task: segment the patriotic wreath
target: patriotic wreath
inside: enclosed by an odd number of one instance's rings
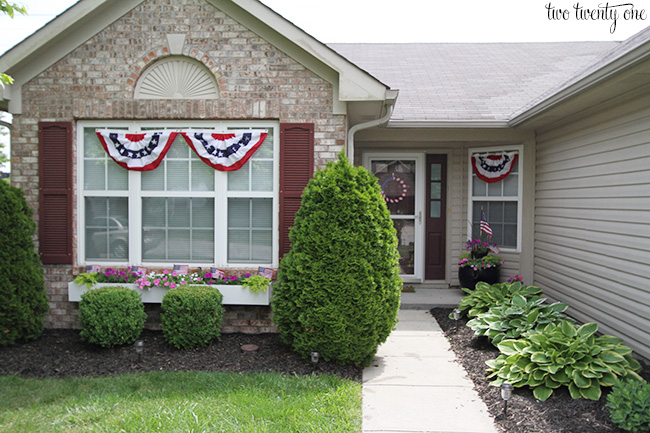
[[[381,187],[381,193],[383,198],[389,203],[398,203],[406,197],[407,189],[406,183],[398,177],[394,175],[386,179],[383,183]],[[395,182],[399,184],[401,188],[401,194],[395,198],[387,196],[385,190],[389,182]]]

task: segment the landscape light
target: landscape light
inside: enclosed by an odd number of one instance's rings
[[[455,328],[457,333],[458,329],[458,323],[461,317],[462,311],[459,309],[454,309],[453,312],[453,316],[456,324]]]
[[[311,355],[311,362],[314,369],[315,370],[319,361],[320,354],[319,353],[314,351],[315,352],[311,352],[310,357]]]
[[[135,344],[135,349],[136,353],[138,356],[138,362],[142,362],[143,358],[144,348],[144,344],[142,340],[138,340]]]
[[[513,385],[507,382],[504,382],[501,386],[501,396],[504,401],[504,419],[507,415],[507,403],[510,398],[511,398],[513,389]]]

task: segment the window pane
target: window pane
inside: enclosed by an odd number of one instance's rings
[[[232,198],[228,200],[228,224],[229,228],[250,228],[250,206],[249,199],[239,198]]]
[[[252,202],[253,209],[252,212],[252,228],[265,228],[272,229],[272,199],[253,199]]]
[[[160,191],[164,190],[164,185],[165,161],[157,168],[151,171],[141,172],[141,184],[142,190],[147,191]]]
[[[168,160],[166,164],[167,174],[167,191],[189,191],[189,161],[172,161]]]
[[[84,188],[90,190],[106,190],[105,177],[105,173],[106,161],[102,160],[86,160],[84,163]]]
[[[169,229],[168,232],[169,245],[168,243],[168,258],[174,260],[191,260],[190,249],[190,230]]]
[[[213,230],[198,230],[194,229],[192,233],[192,256],[194,260],[199,260],[212,261],[213,255],[213,240],[212,238],[213,234]]]
[[[113,160],[107,160],[107,190],[128,190],[128,171],[112,161]]]
[[[212,199],[194,198],[192,201],[192,226],[196,228],[200,227],[207,228],[213,228],[214,224],[214,212],[213,201]]]
[[[250,169],[250,161],[238,170],[228,172],[228,191],[249,191],[250,189],[249,185]]]
[[[431,193],[430,194],[430,199],[438,200],[441,199],[441,183],[437,182],[431,182],[430,189]]]
[[[235,261],[265,263],[272,261],[272,199],[230,198],[228,202],[228,260],[231,262]]]
[[[87,260],[99,259],[128,260],[128,198],[87,197],[85,201],[86,225],[86,239],[85,243]]]
[[[503,222],[503,208],[504,202],[489,202],[488,206],[486,209],[486,214],[488,217],[488,223],[496,222],[495,223]],[[480,219],[480,213],[479,215],[479,221]]]
[[[517,218],[518,210],[517,202],[505,202],[504,205],[504,222],[515,223],[517,222]]]
[[[271,230],[257,230],[252,232],[252,240],[251,247],[252,255],[251,259],[254,261],[265,262],[272,262],[272,234]]]
[[[414,220],[408,220],[394,219],[393,221],[395,229],[397,230],[398,244],[400,272],[402,274],[410,275],[414,274],[414,269],[415,225]]]
[[[479,197],[486,196],[487,183],[478,178],[478,177],[474,175],[472,176],[473,188],[473,196],[477,196]]]
[[[185,159],[189,158],[190,152],[193,152],[187,144],[184,138],[179,134],[174,141],[171,146],[165,158],[176,158]]]
[[[503,181],[497,181],[499,182],[489,183],[487,184],[488,196],[494,197],[498,197],[502,196],[502,187]]]
[[[252,174],[251,185],[253,191],[273,191],[273,161],[257,161],[253,160],[246,163],[251,165]]]
[[[440,218],[441,209],[440,202],[438,201],[433,201],[431,202],[430,203],[430,218]]]
[[[191,162],[192,173],[191,186],[192,191],[214,191],[214,179],[215,171],[214,169],[197,158],[193,158]]]
[[[431,181],[440,181],[441,179],[441,169],[442,165],[437,163],[435,164],[431,164],[430,168],[431,174]]]
[[[415,161],[411,160],[374,160],[371,165],[372,172],[377,178],[386,201],[387,206],[392,215],[415,215]]]
[[[228,261],[247,261],[250,256],[250,231],[246,230],[233,230],[229,229],[228,234]]]
[[[510,174],[507,178],[503,180],[503,196],[518,196],[518,174]]]
[[[266,158],[270,159],[273,158],[273,148],[274,144],[273,139],[273,128],[267,128],[268,134],[266,138],[262,144],[258,149],[252,158]]]
[[[97,135],[95,131],[96,128],[84,128],[84,157],[89,158],[102,158],[106,156],[106,152],[101,144]]]
[[[504,224],[504,238],[502,242],[502,247],[507,247],[516,248],[517,244],[517,224]]]

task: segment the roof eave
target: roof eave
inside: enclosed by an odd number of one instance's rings
[[[650,59],[650,41],[647,42],[623,54],[601,68],[552,94],[547,98],[511,118],[508,122],[510,126],[515,127],[519,126],[526,122],[530,121],[565,102],[582,94],[605,82],[611,78],[631,68],[640,63]]]
[[[389,120],[386,127],[393,128],[459,128],[482,129],[486,128],[490,129],[507,128],[510,126],[507,120],[473,120],[470,119],[466,120]]]

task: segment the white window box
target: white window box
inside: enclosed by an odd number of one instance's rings
[[[210,286],[218,289],[223,296],[223,305],[270,305],[270,301],[272,294],[271,283],[266,292],[262,292],[254,293],[240,285],[216,285]],[[158,287],[154,287],[150,290],[141,290],[134,284],[104,283],[97,283],[90,288],[95,288],[111,286],[121,286],[129,288],[136,291],[141,294],[143,303],[161,303],[164,296],[168,289],[163,289]],[[68,298],[70,302],[79,302],[81,299],[81,295],[90,289],[85,285],[79,285],[71,281],[68,285]]]

